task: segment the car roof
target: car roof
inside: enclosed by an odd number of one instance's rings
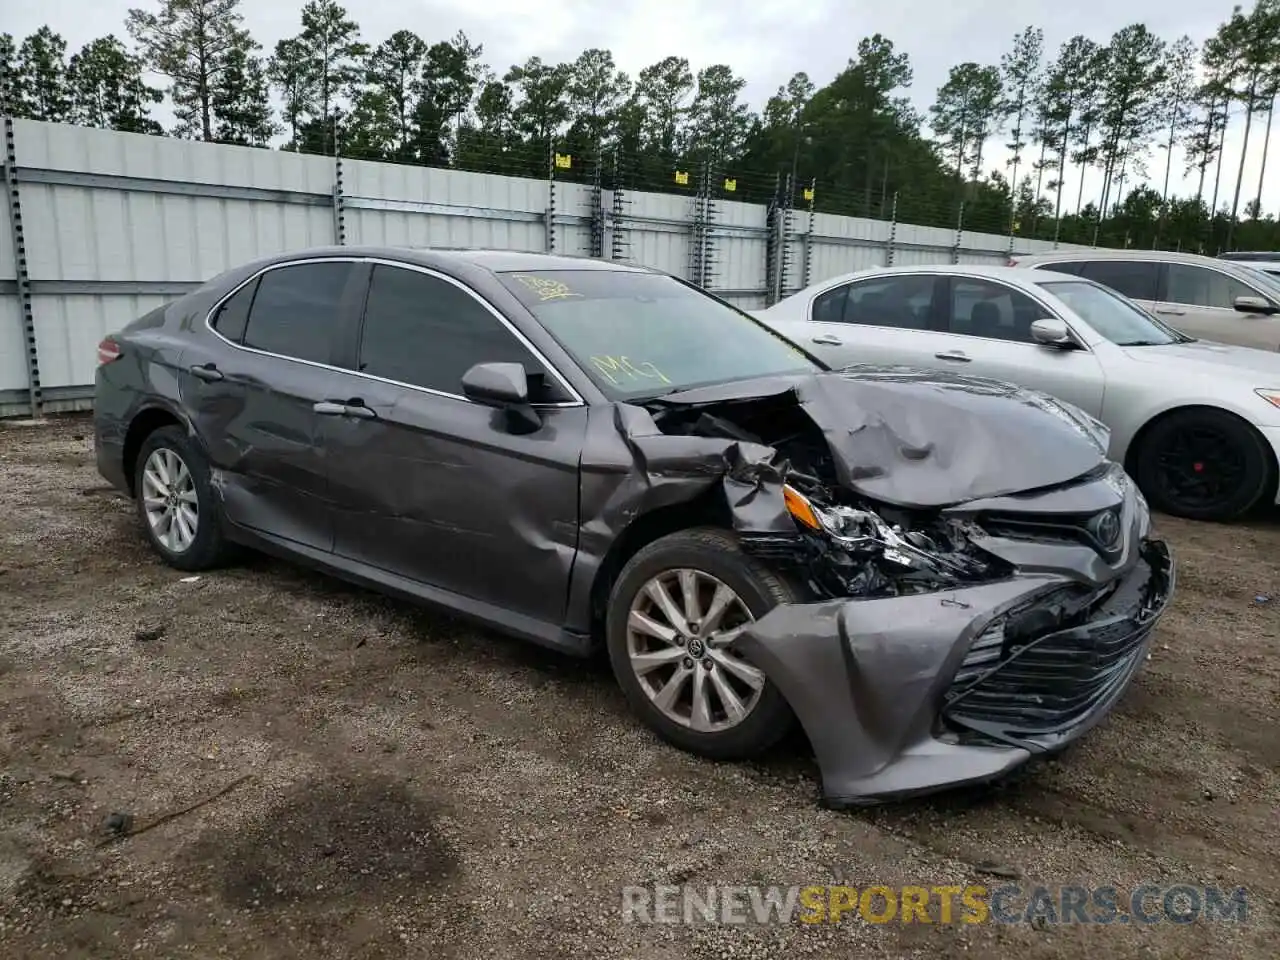
[[[855,279],[883,275],[923,273],[983,277],[1016,284],[1041,281],[1040,277],[1028,277],[1028,269],[1002,265],[962,263],[958,264],[918,264],[887,267],[874,267],[829,278],[814,286],[824,287],[836,285]],[[1082,278],[1064,274],[1053,274],[1052,278],[1055,282],[1059,280],[1078,281]]]
[[[577,256],[493,249],[457,248],[414,248],[418,251],[446,258],[454,258],[475,264],[495,272],[549,270],[593,270],[627,272],[657,272],[648,267],[628,262]]]
[[[1254,252],[1230,252],[1218,254],[1219,259],[1237,262],[1269,262],[1280,261],[1280,252],[1267,252],[1258,251]]]
[[[532,252],[471,248],[331,245],[299,249],[264,257],[235,269],[260,269],[267,266],[311,259],[331,257],[381,258],[432,268],[453,276],[475,276],[477,270],[491,274],[520,271],[559,270],[581,270],[638,273],[661,273],[654,269],[627,261],[611,261],[593,258]]]
[[[1211,264],[1219,267],[1232,262],[1198,254],[1170,251],[1100,248],[1087,249],[1062,249],[1032,254],[1014,254],[1010,257],[1020,264],[1030,265],[1041,262],[1057,262],[1079,260],[1150,260],[1196,264]]]

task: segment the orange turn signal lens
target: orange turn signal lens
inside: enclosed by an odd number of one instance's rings
[[[815,531],[821,531],[822,528],[812,507],[804,496],[789,486],[784,485],[784,502],[788,511],[797,522]]]

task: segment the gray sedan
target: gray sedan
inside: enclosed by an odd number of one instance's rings
[[[140,524],[161,559],[182,571],[225,563],[232,544],[265,550],[390,594],[439,606],[525,639],[580,656],[604,646],[625,696],[642,720],[669,742],[711,758],[743,758],[769,750],[798,719],[816,752],[827,802],[844,805],[1001,777],[1033,756],[1061,749],[1107,715],[1142,665],[1151,632],[1173,593],[1173,566],[1163,543],[1150,537],[1147,505],[1121,468],[1105,459],[1106,429],[1071,406],[1008,385],[952,374],[874,368],[838,373],[745,314],[668,275],[614,263],[511,253],[332,247],[259,261],[226,273],[100,343],[95,416],[99,471],[135,499]]]
[[[1172,330],[1120,294],[1089,280],[1049,270],[969,265],[877,268],[833,278],[789,297],[757,316],[836,367],[855,362],[907,364],[926,369],[959,370],[1040,390],[1072,403],[1110,427],[1110,457],[1125,465],[1154,506],[1172,514],[1211,521],[1235,518],[1259,503],[1277,501],[1277,460],[1280,455],[1280,354],[1201,341]]]

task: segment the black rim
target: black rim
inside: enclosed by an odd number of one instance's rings
[[[1245,455],[1238,445],[1219,430],[1210,427],[1189,425],[1175,429],[1156,458],[1156,479],[1168,502],[1184,508],[1203,510],[1221,506],[1236,495],[1245,479],[1248,469]]]

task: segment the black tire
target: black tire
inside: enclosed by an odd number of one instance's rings
[[[144,531],[153,548],[168,565],[183,571],[199,571],[211,569],[223,563],[229,555],[229,547],[224,538],[218,501],[211,487],[208,461],[199,446],[180,427],[168,426],[157,429],[143,441],[134,465],[134,488],[136,509]],[[161,540],[149,520],[144,499],[144,470],[152,453],[167,450],[178,457],[190,473],[197,502],[196,533],[189,546],[181,550],[175,550]]]
[[[1225,411],[1210,409],[1189,409],[1172,413],[1155,422],[1143,435],[1131,457],[1133,476],[1152,507],[1170,515],[1196,520],[1221,522],[1236,519],[1251,510],[1276,485],[1270,452],[1264,440],[1247,422]],[[1196,482],[1191,473],[1198,465],[1217,474],[1202,481],[1201,489],[1209,492],[1199,497],[1188,494]],[[1216,447],[1226,468],[1195,459],[1196,443],[1210,453]],[[1177,458],[1193,461],[1178,470],[1171,469],[1165,461]]]
[[[756,620],[781,603],[797,602],[800,593],[793,586],[744,553],[732,533],[714,528],[694,528],[663,537],[639,550],[625,566],[612,587],[606,621],[606,645],[613,672],[632,709],[644,723],[665,740],[692,753],[717,760],[749,759],[768,751],[790,732],[795,722],[792,711],[774,684],[767,680],[755,705],[743,720],[723,731],[700,732],[669,719],[650,699],[632,667],[628,651],[627,626],[632,603],[648,581],[668,570],[692,569],[714,577],[733,590]]]

